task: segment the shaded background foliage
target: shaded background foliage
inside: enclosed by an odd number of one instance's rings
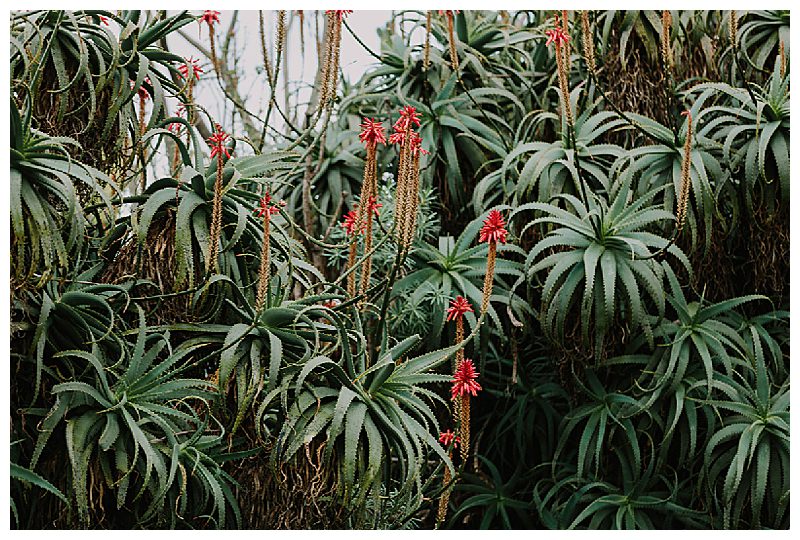
[[[341,80],[332,103],[269,104],[283,118],[305,119],[282,134],[242,108],[222,31],[189,12],[32,11],[11,13],[11,512],[17,528],[433,528],[445,469],[456,475],[444,528],[789,528],[789,13],[781,11],[463,12],[453,15],[454,71],[446,15],[430,12],[430,50],[425,52],[426,12],[398,11],[380,33],[376,64],[357,81]],[[394,237],[398,151],[388,145],[377,152],[379,215],[371,280],[364,298],[349,298],[345,287],[348,241],[339,221],[357,205],[367,155],[356,137],[363,117],[395,122],[397,109],[410,104],[420,112],[423,147],[418,225],[408,257],[399,257]],[[499,247],[492,302],[484,318],[468,313],[466,354],[475,360],[484,390],[472,402],[472,446],[467,460],[450,457],[435,438],[452,424],[448,388],[454,331],[444,312],[457,295],[479,305],[488,248],[476,239],[483,219],[493,207],[509,218],[510,242]],[[239,112],[244,134],[229,142],[232,158],[209,159],[206,140],[215,124],[180,73],[187,60],[168,51],[166,39],[196,26],[217,45],[201,43],[205,73]],[[256,298],[263,223],[253,212],[265,190],[288,203],[270,219],[270,286],[263,306]],[[566,19],[569,98],[576,125],[565,120],[555,50],[545,42],[555,14]],[[218,166],[224,188],[219,266],[209,269],[208,255]],[[272,57],[264,43],[264,82],[274,92],[282,49],[280,26]],[[687,148],[688,194],[685,227],[676,227]],[[314,33],[306,46],[324,51],[327,38]],[[172,107],[176,97],[189,115]]]

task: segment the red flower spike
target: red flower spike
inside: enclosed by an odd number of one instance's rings
[[[454,375],[452,390],[451,388],[452,399],[462,396],[468,395],[477,396],[477,392],[483,389],[476,379],[479,374],[475,369],[472,359],[463,359]]]
[[[221,11],[211,10],[204,10],[203,15],[199,18],[199,22],[208,24],[209,27],[213,29],[214,24],[220,22],[219,16]]]
[[[253,211],[257,213],[258,217],[262,217],[279,213],[279,206],[285,206],[286,203],[283,200],[276,204],[272,202],[271,195],[267,191],[264,196],[260,199],[259,203],[259,207]]]
[[[446,321],[454,321],[464,316],[466,312],[475,312],[467,299],[459,295],[454,300],[450,302],[450,306],[447,311]]]
[[[98,15],[98,17],[101,23],[106,26],[110,26],[108,17],[102,16],[103,15]]]
[[[195,80],[199,80],[203,70],[198,64],[198,60],[191,57],[188,59],[184,63],[178,66],[178,69],[183,79],[189,79],[193,74]],[[190,70],[192,75],[190,75]]]
[[[570,39],[569,35],[564,32],[563,28],[556,26],[555,28],[544,31],[548,38],[546,42],[546,47],[554,43],[559,47],[565,44]]]
[[[393,128],[396,132],[407,131],[413,126],[420,127],[421,124],[420,119],[420,115],[414,106],[405,106],[399,110],[400,117],[394,125]]]
[[[344,216],[344,220],[342,223],[343,228],[344,228],[347,235],[350,236],[354,234],[356,226],[357,219],[357,215],[355,211],[351,210],[346,214]]]
[[[212,159],[218,155],[223,154],[228,158],[231,158],[230,152],[225,143],[229,137],[217,124],[217,130],[212,136],[207,139],[208,142],[212,144],[211,153],[211,157]]]
[[[359,135],[360,142],[365,143],[365,146],[375,146],[378,144],[386,144],[386,138],[382,124],[374,119],[365,118],[360,126],[362,131]]]
[[[353,10],[326,10],[326,14],[334,14],[339,20],[343,20],[346,16],[353,12]]]
[[[444,447],[448,447],[452,443],[454,443],[454,447],[458,447],[460,443],[460,437],[456,436],[451,430],[448,430],[439,434],[439,441]]]
[[[498,210],[492,210],[484,221],[484,224],[480,230],[479,242],[506,243],[506,239],[508,232],[505,228],[506,222]]]

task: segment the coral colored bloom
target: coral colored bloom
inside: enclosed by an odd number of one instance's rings
[[[230,152],[225,143],[229,136],[217,125],[217,130],[212,136],[207,139],[208,142],[212,144],[211,155],[211,159],[219,155],[224,154],[228,158],[230,158]]]
[[[196,80],[199,80],[200,76],[203,72],[203,70],[198,64],[198,60],[191,57],[188,59],[184,63],[178,66],[178,69],[183,79],[187,79],[191,77],[191,75],[189,75],[190,71]]]
[[[100,15],[98,15],[100,22],[106,26],[109,26],[109,20],[107,17]]]
[[[286,205],[286,201],[282,200],[277,204],[272,202],[271,195],[267,191],[264,196],[260,199],[259,203],[259,207],[253,211],[257,213],[258,217],[263,217],[266,215],[273,215],[279,213],[279,206],[281,207]]]
[[[362,130],[359,136],[360,141],[367,146],[371,145],[384,144],[387,142],[382,124],[374,119],[365,118],[360,126]]]
[[[423,140],[419,135],[412,131],[411,134],[412,138],[411,143],[411,148],[412,154],[416,155],[418,153],[425,155],[429,154],[430,152],[422,148],[422,144]]]
[[[398,131],[390,135],[390,136],[388,140],[389,144],[402,144],[405,139],[405,135],[406,135],[404,131]]]
[[[344,216],[344,220],[342,224],[348,236],[353,235],[355,231],[357,219],[357,215],[355,211],[351,210]]]
[[[452,399],[462,396],[470,395],[477,396],[477,392],[483,389],[476,380],[479,374],[475,369],[472,359],[463,359],[454,375],[453,384],[451,391],[452,395]]]
[[[393,128],[396,132],[405,131],[414,126],[418,127],[421,125],[420,120],[420,115],[414,106],[405,106],[399,110],[400,117],[394,125]]]
[[[351,13],[353,13],[353,10],[326,10],[326,14],[332,14],[336,15],[339,20],[341,20]]]
[[[454,300],[450,302],[450,306],[447,311],[446,321],[452,321],[464,316],[466,312],[475,312],[467,299],[459,295]]]
[[[219,16],[221,11],[211,10],[204,10],[203,15],[199,18],[199,22],[208,24],[210,28],[213,28],[214,24],[220,22]]]
[[[376,216],[379,216],[379,209],[383,206],[381,203],[377,203],[377,199],[375,196],[371,196],[368,202],[367,208],[368,213],[370,212],[374,212]]]
[[[546,46],[548,46],[552,43],[556,43],[556,46],[561,46],[565,44],[570,39],[568,34],[559,26],[556,26],[555,28],[544,31],[548,38],[546,42]]]
[[[498,210],[492,210],[484,221],[484,225],[480,230],[479,242],[501,243],[505,243],[508,232],[505,228],[506,222]]]
[[[442,432],[439,436],[439,441],[444,447],[448,447],[452,443],[454,443],[454,447],[458,446],[460,442],[460,437],[456,436],[455,433],[449,430]]]

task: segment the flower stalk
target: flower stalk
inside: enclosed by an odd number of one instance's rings
[[[220,22],[219,16],[221,11],[211,10],[205,10],[199,20],[200,23],[206,23],[209,29],[209,48],[211,55],[211,59],[214,70],[218,77],[220,77],[220,70],[218,58],[216,52],[214,25]]]
[[[218,270],[218,256],[222,219],[222,197],[224,156],[230,159],[230,152],[225,143],[229,137],[217,123],[215,132],[207,141],[212,144],[211,153],[211,158],[217,160],[217,166],[213,200],[212,221],[210,230],[209,253],[207,260],[207,271]]]
[[[270,230],[271,216],[279,212],[279,207],[287,204],[282,200],[277,205],[273,202],[270,194],[267,191],[260,201],[259,206],[255,211],[259,217],[263,217],[263,234],[258,286],[256,300],[256,310],[259,311],[263,308],[267,295],[268,287],[270,276]]]
[[[482,390],[481,385],[476,381],[479,373],[475,371],[474,365],[471,359],[465,358],[461,362],[453,378],[453,385],[451,391],[451,396],[454,401],[460,401],[458,430],[460,439],[460,455],[463,462],[466,462],[469,452],[470,430],[470,397],[476,397],[478,391]]]
[[[451,483],[452,477],[449,467],[445,467],[443,477],[443,491],[440,498],[437,511],[436,524],[438,528],[444,521],[446,517],[448,504],[450,496],[453,486],[448,485]],[[439,437],[439,442],[448,449],[448,457],[452,463],[453,455],[452,448],[458,448],[460,441],[460,437],[456,436],[450,429],[441,433]]]
[[[426,31],[424,47],[423,64],[423,70],[426,71],[429,69],[430,63],[430,41],[431,31],[432,13],[429,9],[426,13]]]
[[[563,111],[569,127],[571,128],[574,124],[570,101],[568,78],[569,46],[568,43],[570,38],[564,27],[559,25],[559,18],[556,14],[554,28],[550,29],[545,32],[548,37],[546,45],[554,44],[557,67],[557,72],[562,100]]]
[[[685,221],[688,205],[691,181],[691,152],[693,131],[691,111],[686,110],[681,114],[687,117],[687,135],[684,143],[683,156],[681,167],[681,187],[677,203],[676,216],[676,236],[682,231]]]
[[[439,14],[445,16],[447,25],[448,35],[449,55],[450,53],[451,64],[453,71],[457,72],[459,69],[459,61],[456,46],[454,26],[454,16],[461,11],[458,10],[439,10]]]
[[[493,282],[496,264],[497,246],[497,242],[506,243],[508,232],[505,227],[506,223],[500,212],[496,210],[491,210],[483,223],[484,223],[480,231],[479,242],[488,242],[487,268],[484,281],[481,308],[481,314],[486,313],[490,303],[490,299],[493,287]]]
[[[594,47],[593,36],[590,30],[588,14],[588,11],[584,10],[581,13],[582,39],[584,58],[589,71],[593,76],[596,72],[596,63]]]

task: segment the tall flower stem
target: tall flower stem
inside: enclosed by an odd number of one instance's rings
[[[214,193],[212,215],[212,219],[210,231],[209,252],[207,270],[209,272],[218,270],[218,258],[219,242],[221,233],[222,211],[223,162],[223,158],[221,153],[217,153],[217,166],[216,177],[214,187]]]
[[[437,527],[443,523],[447,514],[447,509],[452,488],[453,487],[448,485],[451,483],[452,478],[449,467],[444,466],[443,481],[444,490],[441,495],[439,501],[436,520]],[[452,462],[453,454],[451,449],[448,453],[448,457]]]
[[[423,70],[428,71],[430,64],[430,41],[431,31],[432,13],[429,9],[426,13],[426,30],[424,47],[423,66]]]
[[[490,297],[492,293],[496,260],[497,246],[495,242],[490,242],[489,244],[487,258],[487,267],[484,281],[482,294],[481,313],[485,313],[489,307],[490,301]]]
[[[263,236],[260,267],[259,270],[259,280],[256,303],[256,310],[260,311],[263,307],[266,299],[269,281],[270,265],[270,223],[271,219],[269,211],[263,217]]]

